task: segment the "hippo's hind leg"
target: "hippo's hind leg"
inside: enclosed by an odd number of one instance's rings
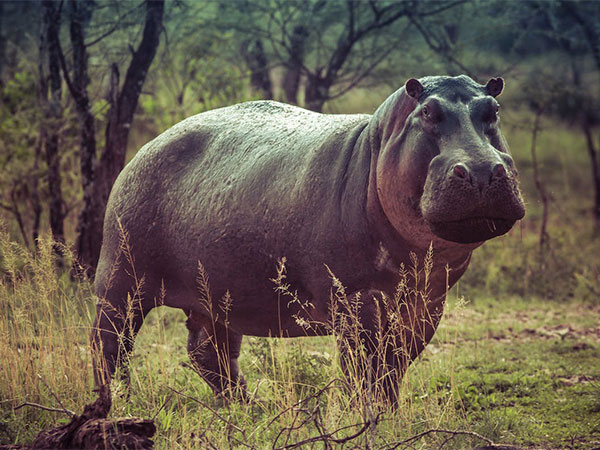
[[[188,342],[188,352],[194,368],[199,374],[210,386],[216,395],[227,393],[244,399],[246,395],[246,382],[240,373],[237,360],[239,356],[243,335],[234,332],[223,325],[212,321],[204,316],[193,313],[188,313],[187,327],[189,331]]]
[[[115,303],[101,297],[97,306],[97,312],[90,338],[92,349],[94,375],[96,386],[104,385],[110,382],[117,368],[121,369],[122,378],[128,385],[129,379],[127,365],[136,335],[142,325],[144,318],[152,308],[144,308],[141,301],[133,299],[125,294],[125,299]]]

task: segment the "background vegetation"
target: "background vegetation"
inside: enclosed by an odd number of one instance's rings
[[[597,154],[600,147],[600,3],[559,1],[344,2],[340,1],[217,1],[107,2],[0,2],[0,444],[29,442],[41,429],[64,421],[64,414],[18,405],[29,402],[77,412],[93,398],[88,340],[95,301],[89,280],[74,281],[70,270],[73,250],[90,274],[94,269],[93,247],[107,184],[140,146],[185,116],[250,99],[272,98],[331,113],[370,113],[408,78],[432,74],[468,74],[483,83],[490,76],[504,76],[507,86],[502,96],[502,126],[516,160],[528,209],[527,216],[509,235],[489,242],[476,252],[470,269],[450,295],[449,306],[435,339],[403,380],[401,408],[381,413],[376,424],[345,444],[324,440],[310,445],[390,447],[422,431],[443,428],[476,432],[492,440],[540,448],[594,448],[600,446],[600,238],[600,180]],[[275,340],[248,338],[240,361],[254,399],[249,405],[217,401],[197,375],[186,366],[184,317],[178,311],[154,310],[142,330],[133,355],[131,396],[116,396],[112,415],[154,417],[158,426],[157,444],[162,448],[205,446],[285,447],[353,425],[331,436],[339,440],[361,431],[361,424],[377,415],[377,408],[364,401],[359,408],[341,386],[334,339]],[[433,433],[404,444],[425,448],[440,447],[450,435]],[[446,445],[461,448],[485,443],[472,436],[457,436]]]

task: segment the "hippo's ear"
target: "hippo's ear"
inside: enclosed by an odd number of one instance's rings
[[[405,89],[407,94],[411,97],[417,99],[423,90],[424,89],[422,85],[417,79],[411,78],[405,83]]]
[[[486,92],[490,95],[494,97],[497,97],[503,91],[504,85],[504,80],[500,77],[496,77],[498,78],[494,78],[490,79],[486,85]]]

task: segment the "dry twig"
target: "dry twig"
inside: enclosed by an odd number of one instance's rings
[[[70,416],[71,417],[75,416],[75,413],[69,410],[62,408],[54,408],[30,402],[25,402],[12,409],[15,411],[27,406],[33,407],[36,408],[47,411],[64,413]]]
[[[450,440],[459,435],[468,436],[474,437],[482,440],[486,442],[490,448],[499,447],[493,441],[475,432],[467,431],[454,430],[438,429],[430,429],[423,432],[419,433],[404,440],[395,443],[386,448],[390,450],[399,448],[403,446],[410,446],[410,442],[411,443],[424,437],[427,435],[435,433],[450,434],[450,438],[445,440],[442,446],[446,444]]]

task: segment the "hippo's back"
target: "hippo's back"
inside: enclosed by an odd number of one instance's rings
[[[126,231],[138,274],[144,274],[145,280],[172,280],[173,290],[178,285],[193,289],[198,271],[198,260],[203,263],[215,283],[220,284],[215,273],[229,267],[236,272],[249,265],[261,274],[273,272],[277,258],[290,255],[301,235],[314,225],[315,210],[326,206],[326,197],[335,191],[337,166],[350,158],[357,131],[367,125],[370,115],[326,115],[271,101],[260,101],[241,104],[196,115],[177,124],[143,147],[120,174],[112,189],[105,218],[103,241],[96,281],[98,295],[103,295],[114,262],[120,252],[121,235]],[[239,290],[247,290],[244,280],[239,279]]]

